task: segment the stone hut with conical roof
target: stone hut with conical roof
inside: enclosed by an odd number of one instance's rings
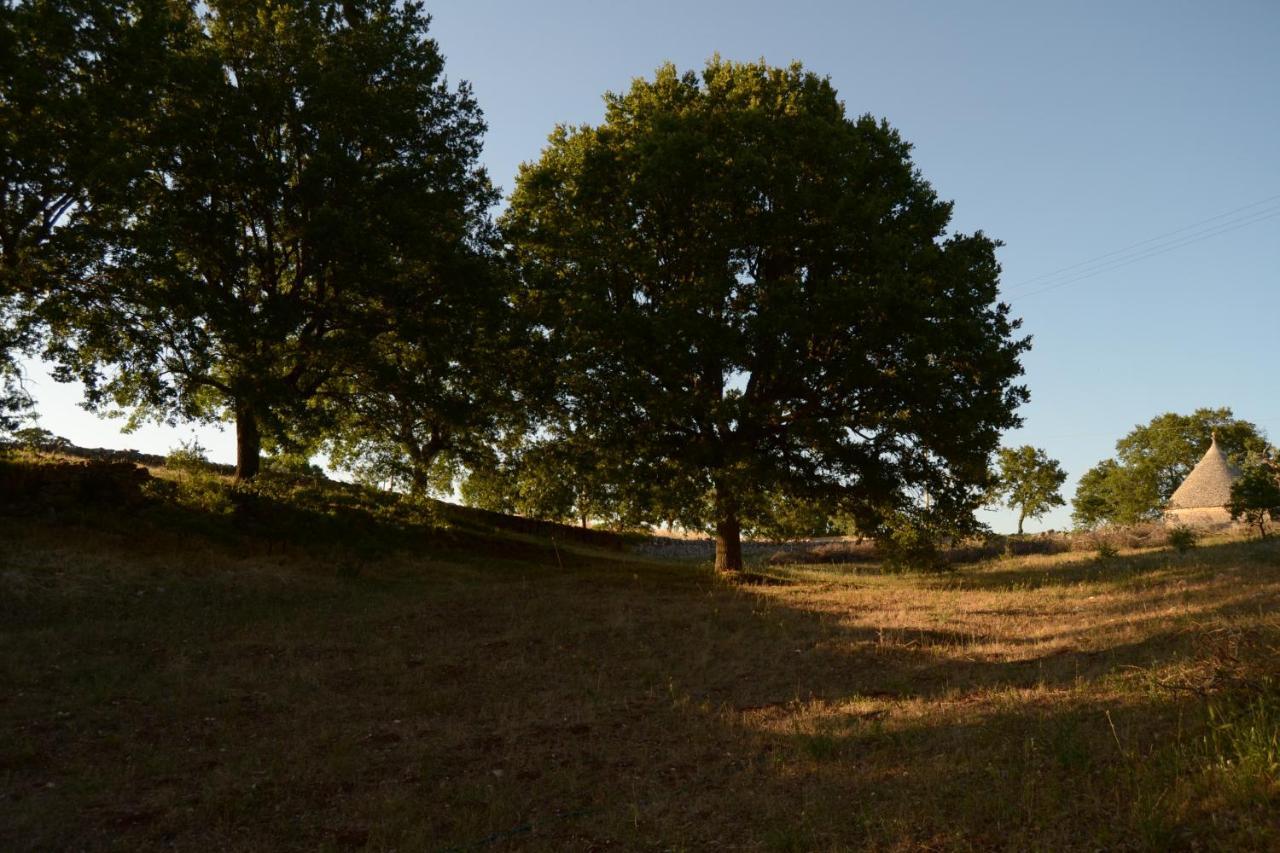
[[[1182,484],[1175,490],[1166,508],[1165,519],[1172,523],[1193,526],[1211,526],[1231,523],[1232,519],[1224,506],[1230,499],[1231,486],[1240,476],[1240,471],[1230,464],[1225,454],[1218,445],[1214,434],[1210,447]]]

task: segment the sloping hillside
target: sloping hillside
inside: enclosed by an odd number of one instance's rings
[[[0,799],[0,849],[365,849],[380,850],[619,849],[1261,849],[1279,844],[1280,701],[1276,693],[1280,551],[1272,542],[1215,544],[1188,552],[1150,551],[1100,561],[1087,553],[1000,560],[945,574],[888,574],[873,566],[773,566],[771,585],[728,586],[705,569],[484,526],[332,484],[280,476],[246,496],[207,476],[156,471],[162,483],[91,487],[7,468],[7,482],[46,477],[0,515]]]

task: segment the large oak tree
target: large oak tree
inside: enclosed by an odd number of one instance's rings
[[[189,43],[165,56],[165,84],[139,143],[147,168],[108,204],[99,204],[94,222],[98,243],[92,268],[79,285],[66,290],[50,311],[64,375],[85,380],[91,404],[131,407],[136,417],[235,421],[238,476],[255,476],[263,442],[314,442],[339,419],[348,391],[372,371],[370,353],[394,349],[388,342],[413,312],[464,311],[455,297],[469,287],[458,256],[481,257],[492,250],[483,231],[494,193],[478,162],[484,123],[467,86],[450,86],[420,3],[389,0],[311,0],[266,4],[244,0],[208,0],[191,9]]]
[[[571,423],[579,440],[589,440],[625,464],[626,478],[651,494],[702,495],[688,510],[716,531],[718,569],[740,570],[742,517],[763,495],[840,503],[870,518],[912,508],[927,491],[932,511],[964,514],[981,503],[1000,431],[1018,423],[1020,355],[1028,345],[997,295],[996,243],[982,234],[947,233],[952,211],[912,165],[909,144],[882,120],[849,117],[829,81],[802,70],[712,59],[700,76],[667,66],[623,93],[606,95],[606,118],[600,126],[558,127],[538,160],[523,167],[503,225],[557,358],[558,403],[550,424]]]

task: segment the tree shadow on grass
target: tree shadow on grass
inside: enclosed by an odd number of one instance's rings
[[[836,624],[802,608],[738,611],[750,598],[709,596],[707,603],[730,626],[754,620],[763,637],[751,643],[740,633],[702,634],[694,618],[685,643],[667,651],[637,642],[633,661],[599,660],[594,663],[624,685],[655,664],[664,674],[668,689],[633,705],[593,708],[566,728],[588,737],[580,746],[555,725],[537,731],[553,743],[549,756],[576,755],[574,777],[602,782],[585,801],[603,813],[574,817],[574,828],[559,827],[550,819],[571,796],[563,794],[524,814],[530,844],[587,848],[612,841],[795,848],[1086,848],[1124,845],[1155,847],[1178,841],[1177,828],[1158,811],[1169,781],[1162,745],[1180,724],[1203,717],[1202,702],[1189,694],[1145,689],[1118,697],[1104,680],[1190,653],[1185,635],[1149,622],[1145,638],[1090,653],[1067,653],[1020,661],[973,661],[923,646],[881,643],[875,629]],[[963,634],[924,631],[934,646],[964,646]],[[524,752],[516,735],[500,739],[511,758]],[[604,638],[586,638],[584,647],[605,649]],[[1215,609],[1210,603],[1198,615],[1211,621]]]
[[[358,568],[407,552],[465,561],[522,562],[568,569],[599,565],[621,555],[619,536],[478,511],[436,501],[415,499],[321,478],[264,473],[252,486],[237,486],[211,472],[182,474],[175,480],[149,477],[146,470],[127,460],[12,459],[0,456],[0,518],[10,539],[19,542],[46,526],[119,540],[125,548],[141,544],[177,553],[189,544],[221,546],[245,557],[312,557]]]
[[[5,848],[302,849],[897,848],[1075,848],[1172,844],[1153,807],[1127,805],[1167,783],[1136,770],[1200,708],[1191,694],[1157,690],[1132,674],[1195,656],[1193,638],[1156,615],[1132,622],[1132,638],[1112,641],[1102,613],[1088,627],[1100,646],[1019,658],[974,651],[988,637],[950,628],[881,629],[875,610],[852,608],[844,619],[816,606],[807,590],[731,588],[707,572],[577,554],[565,570],[541,552],[517,571],[479,571],[485,559],[517,566],[504,555],[472,554],[461,568],[436,563],[403,570],[395,587],[296,583],[273,592],[280,606],[255,610],[251,596],[223,597],[200,619],[168,580],[151,605],[109,622],[67,615],[31,631],[4,630],[11,663],[0,721],[16,737],[0,750],[0,780],[9,810],[0,823]],[[1273,603],[1273,594],[1215,587],[1202,591],[1193,616],[1206,623]],[[173,556],[116,543],[119,558],[164,573]],[[923,578],[906,578],[902,597],[930,588]]]

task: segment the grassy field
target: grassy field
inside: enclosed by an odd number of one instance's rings
[[[835,566],[769,567],[770,583],[736,587],[699,568],[520,537],[398,532],[387,548],[355,547],[338,536],[272,536],[262,528],[145,508],[0,519],[0,849],[411,850],[846,850],[1275,849],[1280,846],[1280,612],[1280,546],[1272,542],[1212,542],[1185,554],[1150,550],[1101,561],[1087,554],[1006,559],[942,574],[894,574]]]

